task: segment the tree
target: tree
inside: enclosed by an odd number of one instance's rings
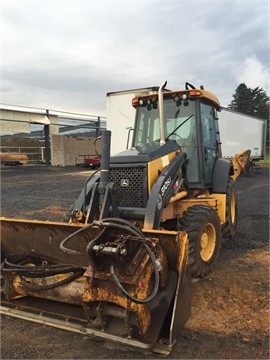
[[[254,89],[248,88],[245,83],[241,83],[236,89],[233,95],[233,99],[228,106],[229,109],[246,114],[264,119],[268,119],[269,110],[268,109],[267,101],[269,101],[269,97],[267,95],[265,90],[261,88],[257,87]]]
[[[267,147],[269,147],[269,97],[264,89],[260,88],[259,86],[253,89],[247,87],[245,83],[241,83],[236,89],[233,95],[233,99],[228,106],[229,109],[249,115],[257,117],[262,119],[267,120]]]

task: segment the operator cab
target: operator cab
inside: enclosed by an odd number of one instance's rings
[[[179,146],[181,151],[186,153],[188,161],[187,170],[187,176],[190,188],[212,187],[212,177],[215,161],[220,155],[218,125],[216,111],[218,106],[210,101],[201,96],[190,96],[190,91],[180,92],[163,92],[163,98],[164,120],[164,132],[165,142],[172,141],[176,142]],[[134,99],[133,104],[136,108],[136,116],[133,140],[133,146],[141,153],[146,153],[151,152],[161,146],[160,139],[160,121],[158,101],[158,97],[152,95]],[[208,93],[203,91],[197,91],[201,94]]]

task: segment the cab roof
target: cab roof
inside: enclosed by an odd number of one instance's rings
[[[201,98],[211,102],[215,108],[220,112],[221,108],[220,102],[216,95],[210,92],[203,89],[195,89],[173,90],[169,90],[165,89],[163,92],[163,96],[165,97],[170,96],[174,98],[179,96],[179,99],[183,99]],[[134,98],[132,102],[133,106],[134,106],[138,105],[138,101],[134,100],[137,99],[152,99],[152,101],[157,100],[158,92],[151,92],[151,94],[141,95]]]

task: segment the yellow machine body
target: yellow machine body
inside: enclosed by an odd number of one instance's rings
[[[236,230],[237,216],[237,197],[234,182],[244,168],[249,159],[249,150],[235,156],[232,161],[222,160],[216,112],[221,109],[216,95],[202,89],[189,88],[189,83],[185,90],[173,91],[164,90],[165,84],[149,95],[135,97],[131,103],[136,109],[133,145],[131,149],[110,157],[110,131],[103,134],[101,170],[88,178],[66,222],[48,222],[1,218],[1,240],[2,274],[4,281],[4,296],[1,312],[58,327],[162,352],[168,354],[190,315],[191,305],[191,276],[203,277],[212,271],[217,261],[222,237],[233,236]],[[52,311],[48,299],[58,310]]]

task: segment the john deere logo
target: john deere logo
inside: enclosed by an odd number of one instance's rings
[[[127,179],[121,179],[121,187],[128,187],[129,185],[129,180]]]

